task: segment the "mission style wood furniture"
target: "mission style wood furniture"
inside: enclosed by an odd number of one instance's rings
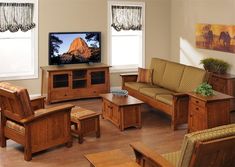
[[[230,122],[230,100],[234,98],[233,97],[222,93],[216,92],[215,91],[215,95],[211,96],[204,96],[191,92],[193,93],[188,93],[189,97],[189,110],[188,127],[188,131],[191,132],[210,128],[222,125],[229,124]]]
[[[78,107],[76,107],[72,109],[71,114],[71,122],[75,127],[76,128],[71,131],[77,135],[78,135],[78,140],[80,144],[83,143],[83,137],[86,135],[93,133],[95,133],[97,138],[101,137],[100,136],[100,122],[99,118],[101,114],[84,108]]]
[[[129,95],[127,96],[120,96],[114,95],[111,93],[107,93],[109,94],[101,94],[102,100],[102,114],[103,118],[108,119],[122,131],[126,128],[131,127],[141,128],[141,111],[140,109],[143,102]]]
[[[156,152],[152,149],[146,146],[140,142],[135,142],[130,144],[134,151],[137,163],[142,167],[210,167],[235,167],[235,160],[235,124],[229,124],[231,125],[226,125],[191,133],[185,135],[182,145],[181,149],[178,151],[165,154],[160,154]],[[100,167],[135,167],[136,165],[132,160],[125,155],[119,150],[114,150],[92,154],[85,155],[85,156],[91,164],[91,166]]]
[[[199,85],[204,82],[207,82],[208,78],[208,72],[202,69],[162,59],[156,58],[152,58],[150,67],[153,71],[152,83],[140,82],[137,80],[138,74],[121,74],[122,80],[122,88],[128,91],[129,95],[133,96],[141,100],[147,104],[168,115],[171,119],[171,126],[173,130],[176,130],[178,125],[187,123],[188,119],[188,97],[187,92],[193,91]]]
[[[93,167],[140,167],[140,165],[136,163],[136,162],[121,151],[122,150],[117,149],[115,150],[114,150],[102,152],[90,154],[85,155],[86,159],[90,162],[90,166]]]
[[[95,63],[91,65],[85,64],[78,64],[58,66],[54,65],[49,66],[41,67],[42,71],[42,83],[41,94],[47,96],[47,102],[50,103],[74,99],[94,97],[98,97],[100,93],[105,93],[109,92],[110,88],[109,73],[109,66],[101,63]]]
[[[209,80],[209,84],[211,84],[214,90],[221,92],[225,94],[227,94],[235,97],[235,75],[229,74],[218,74],[212,73],[210,76]],[[234,111],[235,111],[235,99],[231,99],[231,110]]]
[[[20,144],[24,145],[24,158],[27,162],[32,159],[32,154],[61,144],[67,144],[68,148],[72,146],[71,130],[70,123],[70,112],[73,105],[67,104],[54,107],[46,109],[44,109],[44,97],[36,98],[30,101],[27,89],[2,82],[0,85],[0,98],[1,116],[1,120],[0,141],[1,147],[6,147],[6,140],[11,139]]]

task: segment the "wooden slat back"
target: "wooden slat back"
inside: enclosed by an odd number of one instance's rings
[[[194,152],[191,159],[190,166],[191,167],[234,167],[235,165],[235,136],[230,136],[232,137],[228,137],[209,141],[205,142],[198,142],[196,143]]]
[[[12,85],[8,83],[0,83],[0,99],[1,109],[5,116],[6,117],[16,121],[18,121],[29,116],[34,114],[32,110],[28,93],[26,89],[16,86]]]
[[[20,103],[19,97],[17,96],[17,92],[8,92],[4,90],[0,89],[0,94],[1,100],[0,102],[2,111],[6,117],[7,117],[13,120],[18,121],[25,117],[24,112],[22,112],[22,105]]]

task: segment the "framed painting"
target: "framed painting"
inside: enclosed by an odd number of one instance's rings
[[[214,50],[226,52],[235,53],[235,26],[233,25],[205,24],[196,24],[196,48],[198,48]]]

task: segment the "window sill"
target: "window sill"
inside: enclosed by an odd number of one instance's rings
[[[11,81],[18,80],[25,80],[34,79],[38,79],[38,74],[33,74],[35,75],[21,76],[12,76],[6,77],[8,76],[4,77],[6,76],[0,76],[0,80],[2,81],[6,81],[13,80]]]
[[[127,68],[121,67],[111,67],[110,69],[110,73],[116,73],[131,72],[137,72],[138,70],[138,68],[136,67],[128,67],[130,68],[126,67]]]

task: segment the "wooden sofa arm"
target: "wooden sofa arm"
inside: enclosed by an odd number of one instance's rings
[[[173,96],[176,97],[187,97],[189,95],[186,93],[173,93]]]
[[[30,98],[31,104],[31,108],[32,106],[33,111],[40,109],[42,109],[46,106],[44,105],[45,103],[45,98],[47,97],[43,96],[40,96],[36,97]]]
[[[137,81],[138,73],[123,73],[125,74],[120,74],[120,75],[122,78],[122,89],[124,86],[125,82],[136,82]]]
[[[68,111],[69,109],[69,111],[75,106],[70,104],[64,104],[66,105],[62,105],[46,109],[41,109],[36,111],[34,115],[28,117],[23,119],[20,121],[22,124],[26,124],[34,121],[39,119],[40,118],[46,117],[51,114],[55,114],[59,112]]]
[[[157,153],[151,149],[147,147],[147,146],[140,142],[134,142],[136,143],[131,143],[130,145],[133,149],[135,153],[136,158],[136,162],[142,166],[143,167],[145,167],[145,164],[150,164],[155,167],[175,167],[161,155]]]

